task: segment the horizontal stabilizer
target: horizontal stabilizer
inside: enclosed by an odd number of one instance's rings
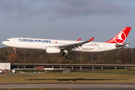
[[[130,45],[132,43],[126,43],[124,44],[116,44],[116,47],[119,48],[126,47]]]

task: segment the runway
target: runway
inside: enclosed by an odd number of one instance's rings
[[[116,90],[135,90],[135,84],[0,84],[0,89],[33,89],[37,88],[42,89],[76,89],[91,90],[89,89],[93,90],[91,89],[96,90],[100,90],[98,89],[103,90],[111,90],[115,89]]]

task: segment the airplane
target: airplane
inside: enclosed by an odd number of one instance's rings
[[[93,42],[94,37],[93,37],[87,41],[81,41],[81,39],[80,37],[77,41],[65,40],[48,39],[31,38],[21,38],[23,37],[15,38],[10,38],[5,41],[2,42],[2,44],[7,45],[5,46],[16,48],[33,49],[39,49],[44,50],[48,53],[58,53],[62,52],[62,56],[65,56],[66,58],[70,58],[70,56],[68,54],[69,51],[88,52],[100,52],[107,51],[129,46],[130,43],[126,43],[124,44],[125,41],[131,29],[131,27],[126,27],[122,30],[118,33],[118,34],[108,41],[104,42]]]

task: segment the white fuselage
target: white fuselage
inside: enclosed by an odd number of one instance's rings
[[[8,40],[1,42],[5,45],[9,47],[18,48],[33,49],[37,49],[46,50],[47,47],[55,47],[63,45],[73,44],[76,43],[81,42],[83,41],[78,41],[62,40],[46,39],[30,38],[8,38],[10,39],[6,39]],[[90,42],[83,44],[83,45],[73,49],[70,51],[74,51],[87,52],[99,52],[111,50],[116,49],[118,49],[114,46],[117,45],[112,43],[96,42]]]

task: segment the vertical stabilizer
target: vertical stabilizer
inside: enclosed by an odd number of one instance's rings
[[[125,41],[131,29],[131,27],[126,27],[118,33],[115,37],[108,41],[105,42],[107,43],[113,43],[120,44],[124,44]]]

